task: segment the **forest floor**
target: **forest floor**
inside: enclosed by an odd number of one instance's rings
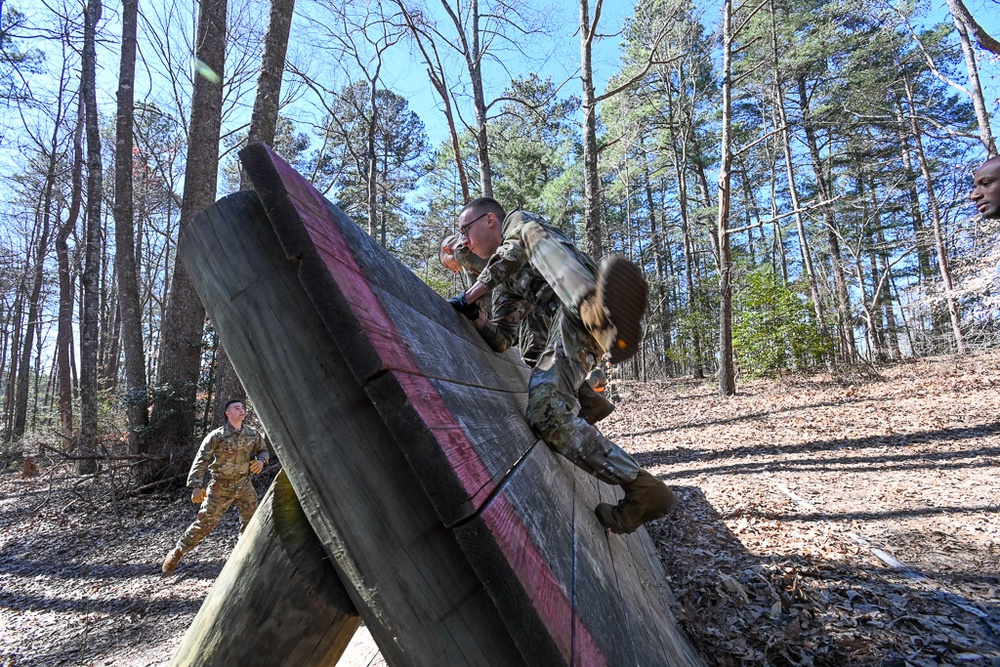
[[[674,612],[710,665],[1000,665],[1000,352],[964,357],[942,357],[891,366],[851,377],[825,375],[742,382],[737,397],[721,398],[712,383],[690,379],[643,384],[613,383],[620,408],[602,424],[603,430],[681,494],[677,514],[649,526],[676,599]],[[0,665],[166,665],[237,540],[237,521],[233,513],[166,579],[159,572],[161,560],[195,514],[186,491],[180,489],[112,502],[107,485],[75,479],[67,465],[36,456],[40,474],[24,478],[19,462],[0,473]],[[384,664],[370,640],[354,645],[341,664]]]

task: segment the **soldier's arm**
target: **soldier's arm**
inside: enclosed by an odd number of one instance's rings
[[[192,488],[199,488],[203,486],[205,477],[209,466],[214,458],[214,430],[204,438],[192,464],[187,480],[186,485]]]
[[[258,432],[257,435],[252,452],[254,458],[265,464],[269,461],[270,453],[266,445],[265,439],[262,432]]]
[[[493,306],[491,317],[477,324],[477,328],[488,345],[496,352],[501,353],[511,348],[517,341],[519,329],[519,324],[525,313],[528,304],[522,299],[501,292],[494,292]]]

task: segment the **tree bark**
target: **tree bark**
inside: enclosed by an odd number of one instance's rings
[[[596,125],[596,99],[593,81],[592,62],[592,49],[595,31],[601,16],[603,0],[597,0],[593,22],[590,21],[589,0],[580,0],[581,68],[582,97],[581,108],[583,115],[584,199],[585,232],[588,252],[596,259],[600,259],[603,253],[601,215],[601,196]]]
[[[801,75],[797,80],[800,106],[803,114],[803,127],[816,181],[819,196],[824,203],[821,207],[830,255],[831,268],[834,278],[834,294],[836,300],[840,357],[843,362],[852,363],[857,359],[857,351],[854,338],[850,308],[850,301],[843,265],[836,217],[829,201],[832,195],[824,171],[815,129],[810,118],[810,108],[804,79]]]
[[[262,143],[273,146],[280,107],[280,98],[291,24],[294,12],[295,0],[272,0],[260,71],[248,135],[247,144]],[[235,399],[246,403],[246,393],[223,346],[220,342],[216,359],[214,403],[211,424],[223,424],[225,405]],[[245,171],[241,173],[241,189],[253,189],[248,175]]]
[[[148,404],[144,346],[134,238],[133,179],[133,165],[134,87],[137,35],[138,0],[123,0],[122,13],[122,34],[116,133],[115,196],[114,216],[115,224],[115,265],[118,276],[118,304],[125,361],[125,397],[129,426],[129,450],[138,453],[140,434],[148,425]]]
[[[976,52],[972,46],[969,33],[973,27],[980,29],[960,0],[947,0],[948,7],[951,12],[965,60],[969,77],[969,92],[976,115],[981,141],[988,155],[994,155],[998,152],[992,133],[989,114],[980,79]],[[996,50],[995,54],[1000,55]]]
[[[83,303],[82,310],[80,376],[81,416],[79,451],[84,457],[78,461],[77,470],[79,474],[90,474],[97,470],[96,460],[88,457],[96,453],[98,409],[98,382],[97,371],[99,326],[101,234],[102,172],[101,142],[96,101],[96,28],[102,13],[101,0],[89,0],[84,12],[84,42],[83,46],[81,94],[85,101],[85,127],[88,169],[84,268],[81,279]]]
[[[926,190],[926,195],[931,214],[939,270],[941,277],[944,296],[951,322],[956,353],[965,354],[967,349],[962,330],[957,302],[953,290],[953,284],[947,254],[942,221],[933,181],[923,148],[922,137],[913,108],[912,90],[908,80],[903,80],[911,111],[910,116],[910,125],[919,164]]]
[[[719,393],[725,397],[736,394],[732,331],[732,269],[728,228],[730,208],[730,199],[732,150],[731,143],[732,83],[732,41],[734,37],[732,26],[732,0],[726,0],[724,4],[722,32],[723,47],[720,157],[718,184],[718,210],[717,223],[720,302],[719,313]]]
[[[191,445],[196,416],[196,393],[199,374],[205,312],[183,264],[177,263],[173,276],[161,339],[158,384],[164,389],[154,400],[152,419],[153,432],[144,453],[165,456]],[[201,62],[195,75],[188,140],[187,165],[179,225],[181,233],[198,212],[215,202],[224,69],[227,5],[225,0],[204,0],[199,6],[196,59]],[[150,477],[154,478],[164,471],[153,471]]]
[[[56,362],[58,381],[60,428],[63,436],[69,439],[73,430],[72,366],[74,290],[68,240],[78,222],[82,196],[83,134],[85,112],[84,103],[81,98],[78,103],[77,125],[74,130],[70,204],[66,222],[60,228],[55,240],[55,246],[58,266],[59,300],[57,321]]]

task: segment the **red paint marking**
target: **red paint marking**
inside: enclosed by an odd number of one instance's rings
[[[354,311],[380,358],[393,373],[425,425],[436,424],[430,431],[458,476],[464,488],[478,507],[492,489],[492,477],[437,390],[423,374],[416,361],[355,261],[353,253],[321,195],[296,172],[268,148],[268,154],[317,250],[349,302],[363,310]],[[580,619],[548,564],[511,504],[503,494],[498,494],[481,515],[533,603],[537,612],[562,653],[576,665],[606,665],[607,661],[594,639]],[[326,243],[314,244],[321,237]]]
[[[528,594],[541,619],[564,657],[572,659],[572,664],[586,666],[607,665],[607,659],[590,633],[572,607],[543,555],[528,534],[515,509],[504,494],[499,494],[492,503],[481,515]]]

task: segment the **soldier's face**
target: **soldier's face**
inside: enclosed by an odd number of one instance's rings
[[[473,209],[467,209],[459,215],[459,227],[461,243],[480,258],[487,259],[492,256],[499,244],[500,238],[500,222],[494,213],[479,213]]]
[[[230,420],[233,421],[240,422],[244,420],[245,416],[245,406],[241,403],[233,403],[226,409],[225,413]]]
[[[974,188],[970,196],[975,204],[980,215],[985,218],[1000,219],[1000,159],[996,158],[986,161],[974,174]]]

